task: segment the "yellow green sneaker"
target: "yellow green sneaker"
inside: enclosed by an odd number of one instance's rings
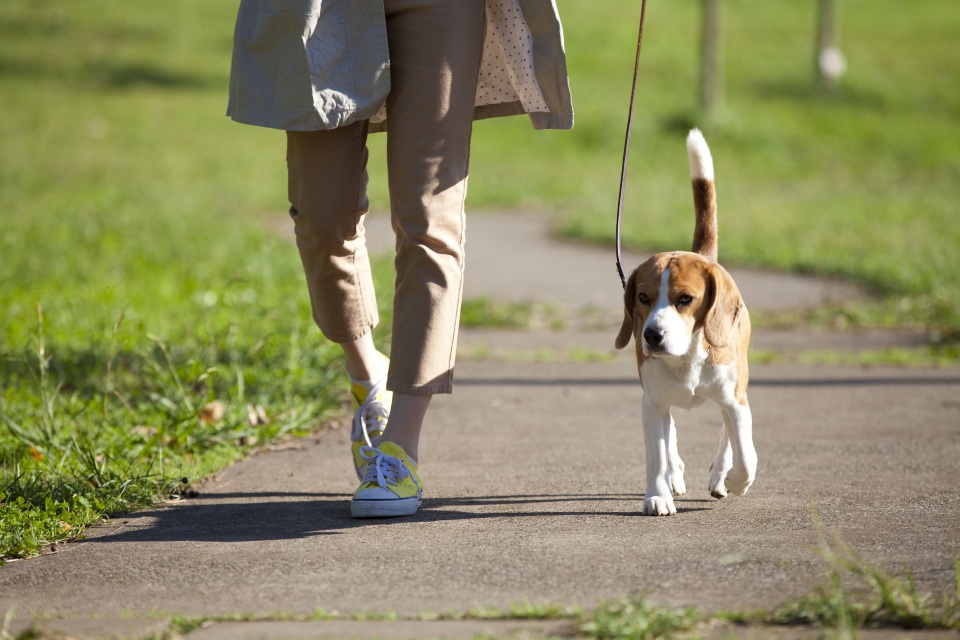
[[[363,480],[365,462],[359,453],[362,446],[372,447],[374,439],[380,436],[386,428],[391,407],[393,394],[386,389],[386,373],[377,381],[363,381],[351,380],[350,389],[354,414],[351,433],[351,448],[357,478]],[[384,355],[385,367],[390,363]]]
[[[364,477],[351,502],[351,515],[356,518],[392,517],[414,515],[422,503],[422,485],[417,472],[417,463],[411,459],[400,446],[390,442],[383,442],[377,447],[361,446],[360,454],[366,465]]]

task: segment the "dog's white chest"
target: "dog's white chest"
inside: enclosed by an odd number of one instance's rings
[[[704,358],[692,361],[684,359],[652,358],[644,361],[642,371],[644,393],[649,394],[656,404],[691,409],[701,406],[707,399],[714,398],[721,394],[724,383],[729,376],[725,374],[724,367],[709,364]]]

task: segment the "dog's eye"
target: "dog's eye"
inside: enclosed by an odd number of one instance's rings
[[[676,303],[678,307],[685,306],[689,305],[694,299],[693,297],[687,294],[683,294],[679,296]]]
[[[650,304],[650,300],[646,293],[641,293],[638,295],[638,299],[640,303],[645,305]]]

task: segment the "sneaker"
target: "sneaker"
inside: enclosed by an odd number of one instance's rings
[[[406,453],[400,446],[390,442],[382,442],[378,448],[361,446],[360,454],[366,465],[365,475],[351,502],[351,516],[358,518],[391,517],[411,515],[415,514],[422,503],[422,486],[417,471],[417,463],[408,457]]]
[[[361,447],[372,447],[374,439],[380,436],[386,428],[392,402],[392,393],[386,389],[386,373],[377,380],[365,381],[351,380],[350,388],[354,413],[351,435],[351,447],[355,471],[359,480],[363,480],[366,463],[360,454]],[[384,372],[389,364],[389,359],[382,355],[384,362]]]

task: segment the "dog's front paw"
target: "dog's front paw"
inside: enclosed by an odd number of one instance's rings
[[[722,458],[718,461],[714,461],[710,468],[710,477],[708,487],[710,495],[718,500],[727,497],[727,490],[725,484],[728,469],[724,466]]]
[[[684,495],[687,491],[682,472],[678,473],[671,473],[670,479],[671,481],[671,486],[674,496],[679,496]]]
[[[659,516],[675,515],[676,511],[673,499],[669,496],[665,497],[655,497],[645,498],[643,508],[644,515]]]
[[[727,497],[727,490],[725,486],[724,478],[717,475],[716,477],[712,476],[709,483],[709,492],[711,496],[717,499],[721,499]]]
[[[734,461],[732,467],[726,475],[725,484],[727,490],[736,495],[744,495],[752,484],[755,478],[757,466],[757,456],[751,445],[744,453],[742,459]]]
[[[754,480],[755,472],[751,472],[747,467],[735,467],[729,471],[725,479],[724,484],[727,491],[739,496],[745,495]]]
[[[685,463],[677,456],[670,463],[670,485],[674,496],[684,495],[687,491],[684,478]]]

